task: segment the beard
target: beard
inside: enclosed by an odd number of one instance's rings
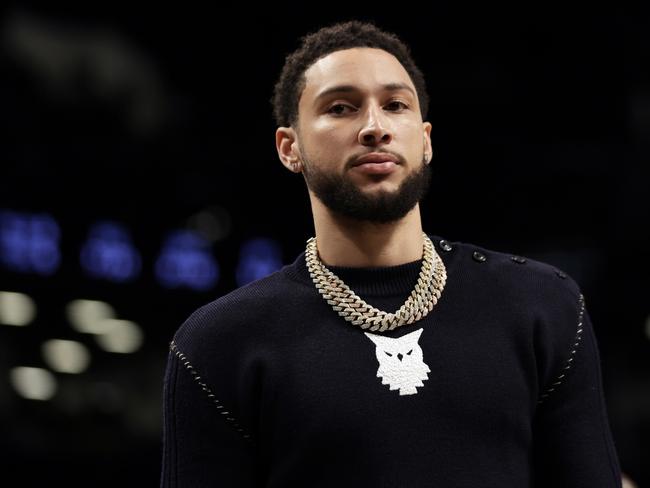
[[[356,220],[380,224],[394,222],[401,219],[419,202],[423,199],[429,189],[432,171],[423,156],[421,164],[417,170],[406,176],[396,191],[392,192],[383,191],[366,194],[357,187],[352,180],[338,174],[321,172],[305,158],[303,162],[303,175],[307,185],[319,200],[334,213]]]

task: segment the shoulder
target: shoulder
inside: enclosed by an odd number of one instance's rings
[[[582,296],[579,284],[567,271],[551,263],[525,255],[509,252],[503,249],[495,249],[474,243],[439,238],[433,242],[444,261],[450,263],[451,272],[462,279],[473,282],[478,288],[478,292],[511,301],[513,305],[520,304],[528,309],[541,307],[545,308],[559,306],[573,310]]]
[[[176,330],[172,340],[181,350],[192,351],[220,347],[236,347],[241,344],[255,340],[267,315],[273,310],[277,312],[278,306],[281,302],[280,296],[286,293],[291,284],[280,271],[276,271],[266,276],[235,289],[201,306],[193,311]]]
[[[578,283],[568,272],[551,263],[502,250],[497,250],[471,243],[447,241],[452,250],[447,251],[449,258],[448,280],[456,280],[457,292],[464,296],[463,303],[471,303],[472,313],[488,313],[504,317],[503,322],[515,325],[513,331],[527,338],[526,342],[534,348],[537,366],[545,378],[564,360],[570,345],[575,344],[577,335],[581,332],[586,308],[585,300]],[[436,243],[436,248],[442,250],[440,243]]]

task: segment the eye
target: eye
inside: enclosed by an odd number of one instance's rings
[[[342,115],[343,113],[337,110],[338,111],[334,111],[334,109],[338,107],[347,108],[351,108],[350,106],[342,104],[339,103],[339,104],[332,105],[327,111],[327,113],[329,113],[333,115]]]
[[[413,350],[412,349],[406,354],[409,355],[411,354]]]
[[[394,356],[392,354],[386,351],[385,352],[386,354],[391,357]]]
[[[394,100],[390,102],[389,102],[387,106],[390,106],[401,105],[402,108],[407,109],[409,108],[407,104],[398,100]],[[399,107],[398,108],[399,110]]]

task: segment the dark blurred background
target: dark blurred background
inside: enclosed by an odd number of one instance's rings
[[[209,9],[192,6],[50,8],[4,4],[0,26],[0,454],[4,477],[17,474],[23,487],[55,482],[82,486],[156,486],[159,480],[162,439],[162,384],[168,344],[175,330],[194,309],[294,260],[314,231],[303,177],[286,171],[278,159],[269,98],[286,55],[297,47],[299,37],[330,22],[355,18],[372,20],[407,42],[428,83],[434,152],[433,185],[421,208],[426,232],[544,261],[567,271],[582,287],[598,339],[609,418],[623,471],[641,487],[650,483],[650,313],[649,294],[650,18],[641,11],[543,9],[524,11],[449,4],[416,7],[372,4],[354,9],[322,4],[313,15],[298,5]]]

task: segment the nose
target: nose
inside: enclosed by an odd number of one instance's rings
[[[397,355],[399,360],[402,361],[403,355],[401,353],[397,353],[399,354]]]
[[[359,133],[359,143],[366,145],[376,145],[380,143],[388,144],[392,139],[392,131],[389,127],[389,122],[385,117],[381,109],[374,106],[368,107],[368,114],[364,124]]]

